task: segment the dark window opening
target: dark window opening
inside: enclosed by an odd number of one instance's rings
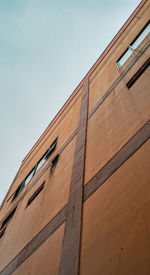
[[[14,215],[17,208],[16,206],[12,211],[6,218],[3,222],[1,226],[0,230],[6,225],[7,225],[10,220],[11,218],[12,220],[13,215]]]
[[[27,206],[29,206],[33,200],[37,197],[44,187],[45,181],[35,192],[28,201]]]
[[[51,162],[51,166],[50,171],[51,175],[52,175],[55,167],[58,161],[60,155],[58,153],[53,159]]]
[[[1,231],[0,232],[0,237],[1,239],[4,234],[6,230],[7,226]]]
[[[51,163],[52,167],[54,167],[57,163],[59,158],[59,154],[57,154],[54,159],[53,159]]]
[[[134,84],[138,79],[144,72],[149,66],[150,64],[150,57],[143,65],[136,73],[130,80],[127,84],[127,87],[128,89],[134,85]]]

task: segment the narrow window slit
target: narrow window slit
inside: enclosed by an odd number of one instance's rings
[[[54,157],[51,163],[53,168],[57,163],[59,158],[59,154],[58,154],[55,156],[55,159]]]
[[[52,159],[51,164],[50,172],[51,174],[52,175],[55,167],[58,161],[60,154],[59,153]]]
[[[37,197],[44,187],[45,182],[43,182],[43,183],[35,192],[28,201],[27,206],[29,206],[33,200]]]
[[[6,230],[7,226],[2,230],[0,232],[0,237],[1,239],[4,234]]]
[[[126,85],[128,89],[131,88],[138,79],[145,71],[149,66],[150,64],[150,57],[142,66],[136,73],[129,81]]]
[[[6,218],[3,222],[1,226],[0,230],[6,225],[7,225],[10,220],[11,218],[12,220],[13,215],[14,215],[17,208],[16,206]]]

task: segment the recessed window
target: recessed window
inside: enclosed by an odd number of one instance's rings
[[[44,187],[45,181],[35,192],[28,201],[27,206],[29,206],[33,200],[37,197]]]
[[[12,203],[15,199],[20,193],[25,186],[25,180],[19,185],[14,193],[12,200]]]
[[[134,51],[140,44],[144,39],[150,32],[150,21],[148,21],[148,22],[141,31],[132,42],[121,56],[117,61],[116,64],[119,70],[121,68],[126,61]]]
[[[58,161],[59,157],[59,154],[57,154],[54,159],[53,159],[51,164],[52,166],[52,167],[56,165]]]
[[[51,145],[47,151],[45,155],[45,159],[49,159],[48,158],[52,153],[55,149],[57,144],[57,142],[58,136],[53,143]]]
[[[57,144],[58,136],[50,146],[46,152],[38,162],[33,169],[28,175],[25,179],[25,186],[28,183],[35,174],[40,168],[52,153],[55,149]]]
[[[143,65],[136,73],[130,80],[127,84],[128,89],[132,87],[137,80],[144,72],[149,66],[150,64],[150,57]]]
[[[13,195],[12,201],[19,195],[22,190],[26,185],[32,178],[44,163],[49,157],[55,149],[57,144],[58,137],[57,137],[42,157],[37,163],[35,166],[27,176],[17,188],[16,190],[10,197],[7,201],[9,201],[9,200],[12,196]]]
[[[0,237],[1,239],[4,234],[6,230],[7,226],[5,228],[0,231]]]
[[[116,63],[116,64],[119,70],[123,65],[133,52],[130,48],[127,48],[125,52],[123,54],[118,60]]]
[[[38,171],[45,162],[45,158],[43,156],[39,161],[35,167],[35,173]]]
[[[35,166],[33,169],[28,175],[25,179],[25,181],[24,179],[25,185],[29,182],[34,175],[35,173]]]
[[[55,167],[58,161],[60,155],[58,153],[53,159],[51,163],[51,166],[50,171],[51,175],[52,175]]]
[[[0,230],[6,225],[7,225],[10,220],[11,218],[12,220],[13,215],[14,215],[17,208],[16,206],[12,211],[6,218],[3,222],[1,226]]]
[[[57,144],[58,137],[57,137],[46,152],[43,156],[39,161],[35,167],[35,171],[36,169],[35,174],[37,172],[44,163],[49,157],[55,149]]]

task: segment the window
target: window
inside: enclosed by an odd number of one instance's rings
[[[35,166],[32,170],[22,182],[17,188],[16,190],[10,197],[7,201],[9,201],[9,200],[13,195],[12,201],[19,195],[22,190],[31,179],[36,173],[44,163],[49,157],[55,149],[57,144],[58,137],[57,137],[42,157]]]
[[[12,200],[13,201],[20,193],[25,186],[25,179],[17,188],[15,192],[14,193]]]
[[[35,167],[36,171],[35,174],[37,172],[44,163],[49,157],[55,149],[57,144],[58,137],[57,137],[46,152],[43,156],[39,161]]]
[[[6,225],[7,225],[10,220],[13,216],[14,215],[17,208],[16,206],[12,211],[6,218],[3,222],[1,226],[0,230]]]
[[[150,64],[150,57],[143,65],[136,73],[130,80],[127,84],[127,87],[128,89],[133,86],[136,81],[144,72],[149,66]]]
[[[33,169],[28,175],[25,179],[24,181],[25,185],[29,182],[34,175],[35,173],[35,166]]]
[[[0,231],[0,237],[1,239],[4,234],[6,230],[7,226],[5,228]]]
[[[116,64],[119,70],[121,68],[126,61],[134,51],[140,44],[144,39],[150,32],[150,21],[148,21],[148,22],[141,31],[132,42],[121,56],[117,61]]]
[[[51,175],[52,175],[55,167],[58,161],[60,155],[58,153],[53,159],[51,163],[51,167],[50,171]]]
[[[54,167],[57,163],[59,158],[59,154],[58,153],[52,161],[52,167]]]
[[[33,200],[37,197],[44,187],[45,181],[35,192],[28,201],[27,206],[29,206]]]
[[[48,158],[52,153],[55,149],[56,147],[58,136],[49,148],[46,153],[44,158],[47,159],[48,159]]]

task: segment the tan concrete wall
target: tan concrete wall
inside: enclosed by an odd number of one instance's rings
[[[150,275],[150,221],[149,217],[150,205],[150,175],[149,171],[150,155],[150,141],[148,141],[118,170],[85,202],[83,209],[83,223],[81,249],[81,266],[80,275],[97,275],[101,274],[132,275]]]
[[[41,275],[57,275],[58,273],[60,259],[61,253],[62,245],[64,230],[64,224],[58,228],[47,240],[18,268],[15,272],[12,273],[15,275],[30,275],[28,274],[34,275],[32,274]]]
[[[150,98],[149,87],[150,83],[149,76],[149,67],[143,74],[135,83],[129,90],[126,86],[126,83],[147,59],[149,54],[149,50],[147,50],[140,58],[139,60],[118,85],[91,117],[88,121],[87,136],[86,158],[85,173],[85,184],[106,164],[135,133],[141,128],[150,117]]]

